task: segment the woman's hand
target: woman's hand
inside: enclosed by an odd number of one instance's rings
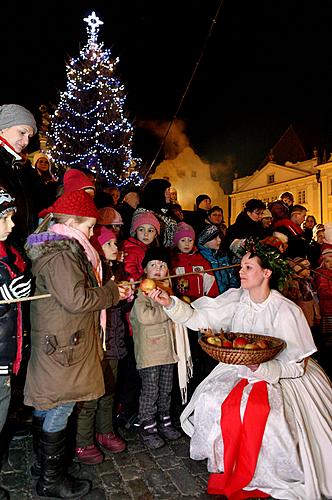
[[[258,364],[254,364],[256,365],[246,365],[250,370],[254,372],[258,369],[260,365]]]
[[[172,302],[171,298],[167,292],[159,288],[156,288],[145,294],[157,303],[161,305],[161,306],[168,307],[170,306]]]

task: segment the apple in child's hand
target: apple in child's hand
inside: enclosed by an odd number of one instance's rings
[[[233,347],[238,348],[244,348],[249,342],[249,340],[247,338],[239,336],[240,337],[236,337],[233,341]]]
[[[156,288],[156,284],[154,280],[149,278],[146,278],[141,281],[140,286],[139,286],[142,292],[147,293],[155,289]]]

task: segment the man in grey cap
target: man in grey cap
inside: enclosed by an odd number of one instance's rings
[[[3,187],[15,198],[17,207],[17,215],[15,218],[15,229],[13,234],[18,242],[23,243],[28,235],[34,230],[37,222],[36,216],[33,214],[32,201],[29,194],[31,190],[31,178],[24,165],[21,153],[27,146],[30,140],[37,131],[36,121],[30,111],[22,106],[15,104],[5,104],[0,106],[0,185]]]

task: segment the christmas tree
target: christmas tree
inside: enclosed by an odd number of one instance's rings
[[[105,178],[109,184],[113,184],[121,187],[130,184],[139,185],[143,179],[139,172],[139,160],[132,157],[133,128],[126,116],[124,109],[125,101],[125,89],[119,78],[117,70],[118,58],[112,58],[110,50],[104,48],[103,43],[98,43],[99,26],[104,23],[93,13],[83,21],[87,22],[88,42],[81,50],[78,58],[71,58],[66,68],[68,81],[66,91],[61,92],[58,107],[52,116],[48,136],[48,144],[50,148],[50,155],[54,163],[61,168],[87,168]]]

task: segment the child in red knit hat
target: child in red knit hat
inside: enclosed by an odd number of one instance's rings
[[[77,402],[99,399],[105,393],[102,365],[106,323],[106,309],[118,303],[119,299],[128,297],[131,292],[128,288],[117,286],[111,279],[102,285],[102,267],[98,253],[89,242],[98,214],[92,199],[83,189],[63,194],[46,212],[52,213],[55,222],[48,231],[30,235],[26,246],[28,255],[32,262],[32,271],[35,277],[36,295],[51,294],[46,299],[33,301],[31,305],[31,355],[29,360],[25,388],[25,404],[34,407],[33,423],[35,448],[37,461],[33,471],[40,474],[36,487],[38,496],[52,496],[58,498],[76,498],[86,495],[90,488],[89,482],[65,475],[65,446],[67,421]]]

